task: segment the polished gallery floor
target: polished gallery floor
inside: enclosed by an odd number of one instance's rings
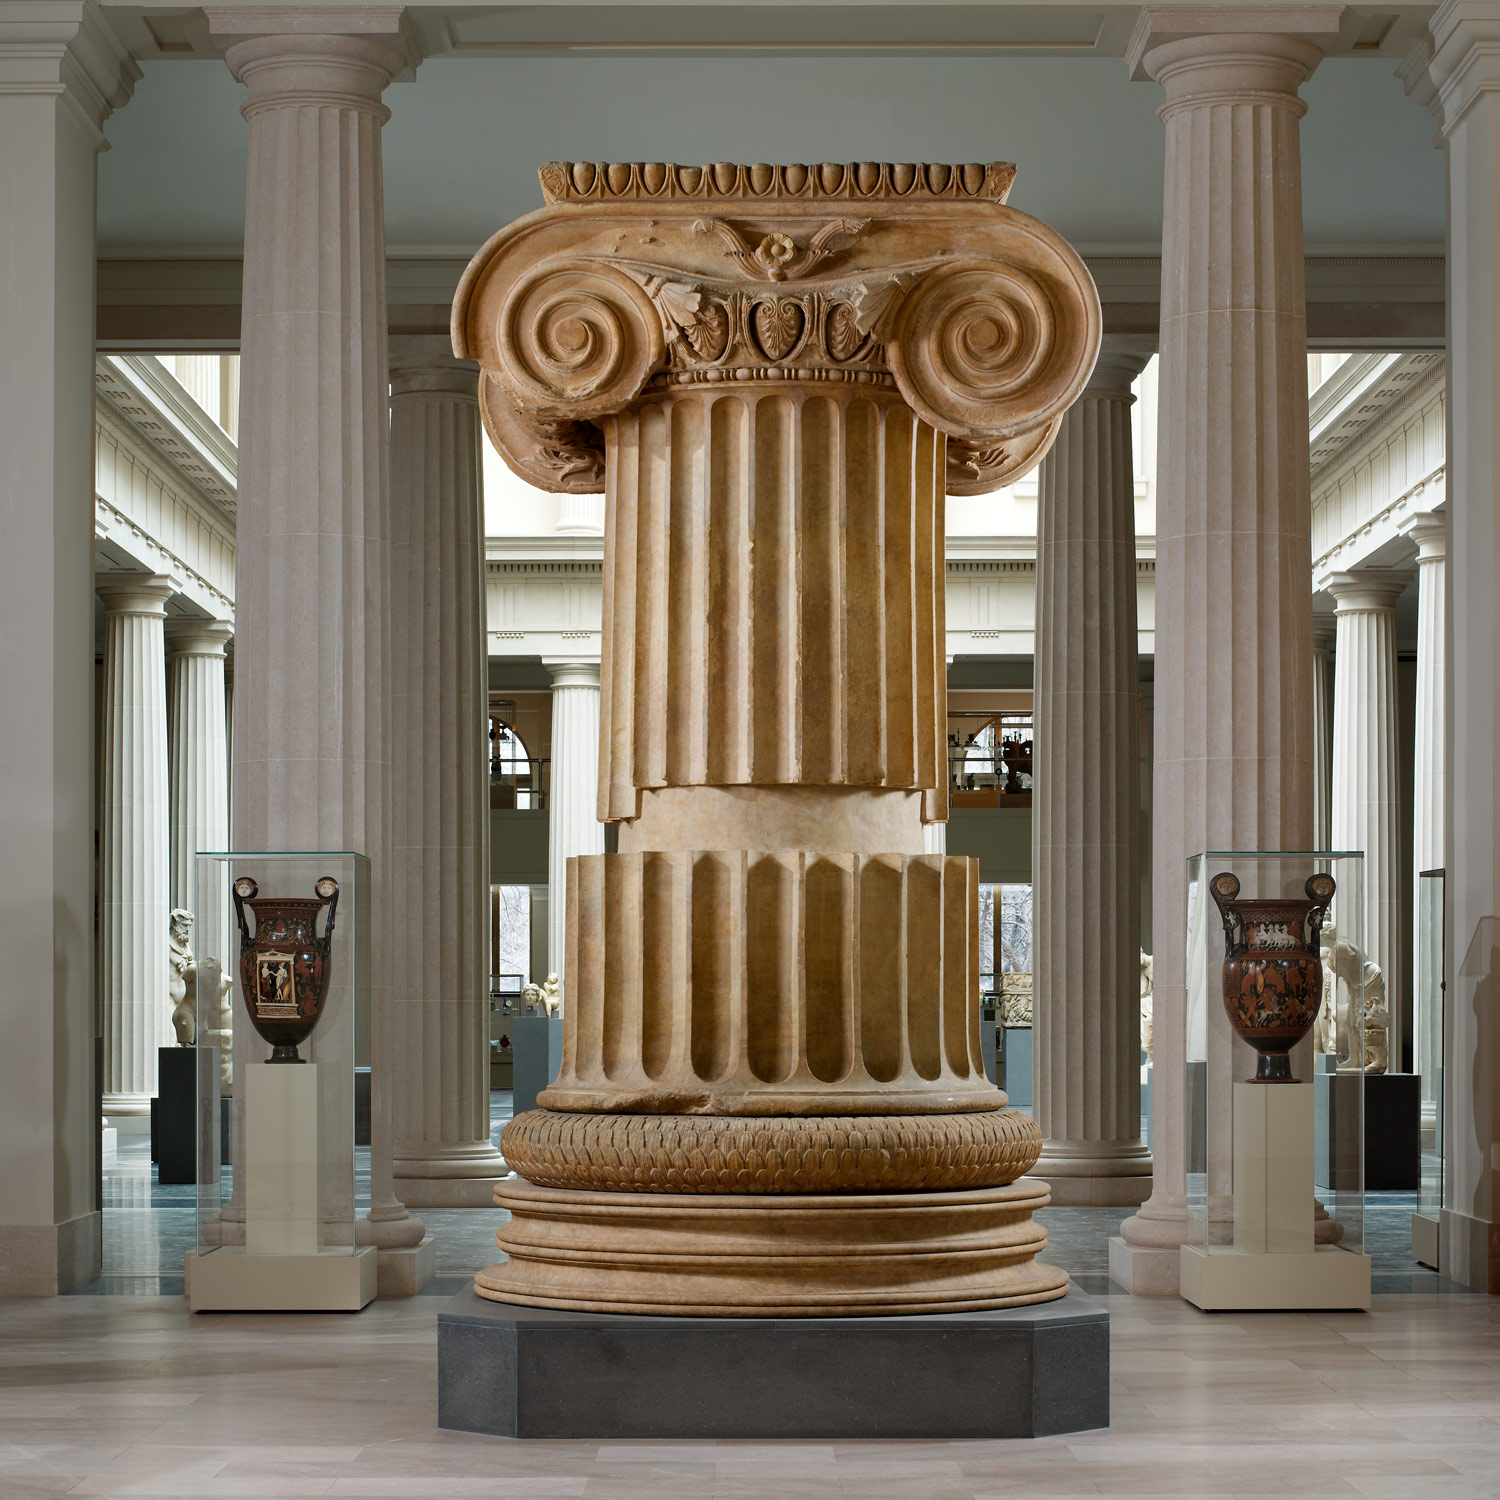
[[[1111,1295],[1113,1422],[1107,1431],[1025,1442],[518,1442],[437,1431],[435,1424],[435,1320],[443,1299],[492,1253],[495,1215],[480,1211],[423,1214],[439,1239],[439,1278],[428,1296],[375,1304],[358,1315],[189,1315],[181,1296],[180,1254],[192,1238],[191,1190],[155,1187],[144,1141],[127,1141],[106,1175],[106,1275],[79,1295],[49,1300],[0,1299],[0,1500],[67,1495],[433,1497],[574,1496],[632,1500],[980,1500],[989,1496],[1239,1496],[1500,1497],[1500,1299],[1469,1294],[1412,1264],[1400,1234],[1410,1205],[1373,1196],[1365,1240],[1375,1259],[1376,1299],[1370,1314],[1203,1315],[1180,1301]],[[1071,1268],[1088,1291],[1106,1294],[1103,1236],[1119,1222],[1118,1210],[1048,1210],[1050,1258]],[[509,1106],[497,1096],[497,1126]]]

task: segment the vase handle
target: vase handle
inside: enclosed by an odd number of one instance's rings
[[[1322,926],[1337,888],[1336,882],[1332,874],[1320,873],[1309,877],[1305,884],[1305,893],[1313,905],[1308,915],[1309,933],[1308,948],[1317,948]]]
[[[258,893],[258,883],[252,878],[243,876],[236,879],[232,884],[232,897],[241,938],[242,948],[250,945],[252,941],[246,918],[243,904],[245,899],[253,899]]]
[[[328,954],[334,929],[336,912],[339,896],[339,884],[332,876],[320,877],[315,887],[316,894],[325,903],[327,910],[325,929],[321,938],[317,940],[324,954]]]
[[[1210,879],[1209,890],[1219,910],[1225,931],[1226,945],[1226,956],[1233,956],[1244,949],[1243,931],[1238,914],[1230,910],[1227,905],[1237,897],[1241,888],[1239,878],[1230,872],[1223,872]]]

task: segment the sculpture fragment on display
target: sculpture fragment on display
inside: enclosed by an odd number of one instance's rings
[[[171,1020],[178,1047],[192,1046],[197,1039],[196,1004],[197,966],[191,948],[194,914],[186,909],[174,908],[169,914],[169,998],[172,1004]]]
[[[1148,1060],[1153,1060],[1154,1037],[1153,1014],[1154,956],[1141,949],[1139,954],[1140,970],[1140,1045]]]
[[[479,1273],[475,1290],[498,1301],[628,1312],[759,1316],[962,1310],[1050,1300],[1067,1291],[1067,1275],[1038,1261],[1046,1185],[1027,1179],[1041,1135],[986,1079],[980,1050],[977,862],[923,851],[922,823],[947,819],[943,496],[986,492],[1018,478],[1040,460],[1092,369],[1100,338],[1098,297],[1080,258],[1053,230],[1003,205],[1013,167],[861,163],[812,166],[552,163],[541,170],[548,206],[496,234],[465,271],[453,307],[454,352],[481,364],[480,404],[489,437],[518,475],[550,491],[606,493],[599,817],[619,825],[618,852],[569,859],[564,1054],[559,1078],[503,1132],[505,1156],[523,1174],[496,1187],[506,1262]]]
[[[562,988],[559,976],[555,973],[549,973],[544,985],[529,984],[522,989],[523,1010],[538,1010],[544,1017],[551,1018],[562,1014]]]

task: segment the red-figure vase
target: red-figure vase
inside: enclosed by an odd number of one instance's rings
[[[314,898],[259,897],[257,881],[246,876],[235,879],[233,897],[241,937],[240,977],[247,1008],[256,1031],[272,1046],[271,1063],[302,1063],[297,1048],[314,1029],[326,1000],[331,971],[331,945],[339,888],[337,880],[326,876],[316,881]],[[321,937],[316,933],[317,916],[326,908],[328,914]],[[246,906],[254,913],[255,929],[251,934],[246,919]]]

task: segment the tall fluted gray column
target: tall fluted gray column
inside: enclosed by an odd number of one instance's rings
[[[1086,389],[1068,413],[1040,470],[1034,684],[1035,766],[1033,801],[1034,1098],[1045,1143],[1034,1173],[1050,1181],[1054,1204],[1139,1205],[1151,1190],[1151,1156],[1140,1138],[1139,687],[1133,466],[1130,423],[1131,383],[1150,359],[1150,351],[1125,352],[1106,345]]]
[[[393,1194],[390,1118],[397,1069],[391,1037],[390,618],[389,402],[381,141],[385,86],[416,63],[416,53],[402,11],[298,11],[298,31],[286,31],[277,10],[213,10],[208,17],[232,72],[249,90],[242,109],[249,126],[242,323],[236,600],[237,650],[234,841],[240,849],[356,850],[370,859],[371,1211],[356,1227],[361,1240],[398,1253],[419,1246],[425,1231]],[[381,1257],[382,1291],[412,1291],[431,1259]]]
[[[1335,847],[1331,841],[1331,785],[1333,725],[1332,654],[1335,638],[1335,627],[1319,622],[1314,625],[1313,644],[1314,821],[1314,848],[1322,850]]]
[[[1166,140],[1158,458],[1153,875],[1154,978],[1153,1191],[1110,1246],[1111,1275],[1133,1292],[1172,1293],[1178,1288],[1179,1247],[1196,1234],[1186,1203],[1187,858],[1210,849],[1306,850],[1313,835],[1311,561],[1305,317],[1298,92],[1338,29],[1338,7],[1145,11],[1129,49],[1129,61],[1162,84]],[[1230,1040],[1222,1008],[1205,1006],[1211,1073],[1207,1095],[1224,1105],[1209,1121],[1210,1213],[1222,1223],[1230,1218]]]
[[[231,976],[235,970],[235,952],[231,951],[228,903],[218,881],[199,883],[197,854],[229,849],[229,819],[225,650],[233,628],[222,622],[181,617],[169,622],[165,633],[170,649],[168,699],[169,764],[171,819],[171,905],[193,911],[196,921],[192,945],[196,958],[217,957]]]
[[[170,877],[167,715],[164,626],[166,604],[175,590],[170,578],[123,573],[99,578],[95,586],[105,605],[100,880],[101,978],[105,1044],[104,1111],[107,1121],[123,1129],[145,1132],[157,1083],[157,1048],[171,1041],[168,964]]]
[[[575,662],[550,665],[553,688],[549,804],[549,890],[548,895],[549,967],[564,978],[565,1006],[568,978],[564,971],[566,951],[567,862],[570,857],[604,853],[604,825],[598,820],[600,708],[600,664]]]
[[[1390,1019],[1389,1046],[1393,1070],[1400,1066],[1405,934],[1401,902],[1402,868],[1396,706],[1396,602],[1409,581],[1407,574],[1368,569],[1336,575],[1326,583],[1338,606],[1335,669],[1331,835],[1333,848],[1363,851],[1363,945],[1366,957],[1377,964],[1385,978]],[[1332,915],[1336,924],[1342,917],[1337,897]]]
[[[1416,892],[1423,872],[1446,867],[1446,844],[1444,822],[1446,778],[1446,612],[1447,515],[1421,511],[1408,522],[1403,533],[1418,546],[1418,614],[1415,731],[1413,761],[1414,806],[1411,862]],[[1425,1016],[1413,1009],[1413,1067],[1420,1076],[1423,1125],[1435,1124],[1439,1104],[1438,1077],[1443,1066],[1442,1047],[1443,1033],[1440,1007],[1433,1006]],[[1416,977],[1441,964],[1441,930],[1430,934],[1424,931],[1420,901],[1414,901],[1413,944],[1413,972]]]
[[[409,336],[391,340],[392,640],[392,800],[394,923],[391,936],[394,1172],[402,1200],[413,1207],[487,1206],[506,1167],[490,1136],[487,939],[489,806],[486,755],[487,643],[484,614],[483,515],[477,366],[453,358],[448,338]]]

